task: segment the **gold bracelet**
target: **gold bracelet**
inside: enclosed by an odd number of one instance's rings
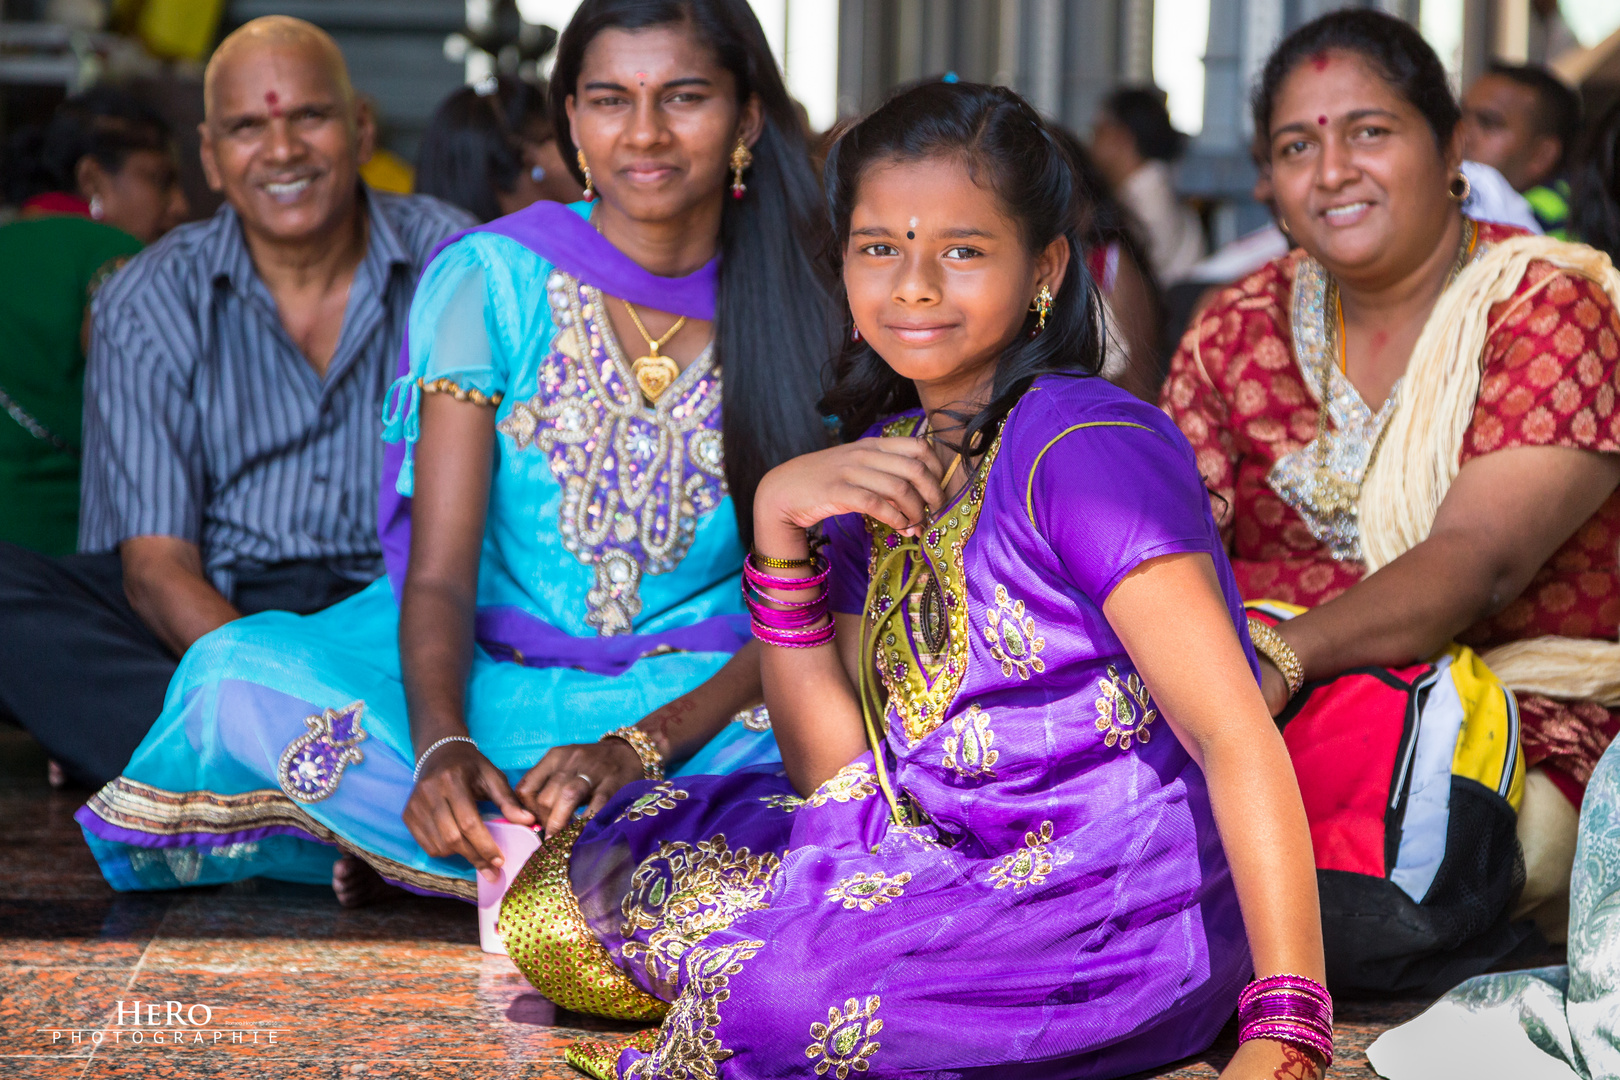
[[[760,568],[773,569],[794,569],[808,567],[814,564],[813,557],[794,559],[784,559],[761,555],[756,552],[753,556],[754,563]]]
[[[617,738],[629,744],[642,763],[645,780],[660,780],[664,779],[663,759],[652,739],[644,732],[633,726],[627,726],[605,734],[599,741]]]
[[[486,395],[475,388],[464,388],[448,378],[439,378],[430,381],[419,378],[418,383],[424,392],[450,395],[457,401],[468,401],[481,406],[498,406],[503,399],[503,393],[497,392],[492,395]]]
[[[1304,683],[1304,667],[1296,652],[1273,627],[1251,616],[1248,620],[1248,627],[1252,643],[1259,654],[1273,664],[1283,676],[1287,684],[1289,697],[1296,695]]]

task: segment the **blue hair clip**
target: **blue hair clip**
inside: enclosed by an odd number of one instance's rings
[[[948,84],[955,84],[960,81],[957,73],[953,71],[947,71],[942,77],[941,81]]]

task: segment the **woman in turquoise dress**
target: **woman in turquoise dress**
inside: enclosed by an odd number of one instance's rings
[[[203,638],[184,656],[159,719],[125,771],[78,814],[105,877],[117,889],[158,889],[260,876],[334,884],[344,901],[364,900],[378,877],[415,891],[474,898],[474,868],[493,873],[503,861],[479,813],[490,804],[511,821],[558,829],[579,805],[600,806],[624,783],[687,757],[683,772],[721,772],[776,758],[774,741],[751,709],[763,695],[737,582],[760,474],[826,440],[814,408],[830,324],[815,185],[794,113],[758,24],[745,5],[706,0],[653,4],[587,0],[561,40],[555,119],[589,199],[571,207],[544,202],[453,239],[432,261],[419,284],[383,434],[392,444],[379,514],[388,578],[312,617],[268,613],[236,621]]]

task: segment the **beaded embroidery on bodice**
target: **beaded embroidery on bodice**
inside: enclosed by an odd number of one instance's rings
[[[642,575],[671,572],[693,544],[698,519],[716,508],[727,495],[723,468],[721,418],[721,374],[711,346],[683,370],[655,405],[647,404],[608,321],[601,314],[602,294],[555,269],[546,281],[555,333],[549,354],[539,368],[537,392],[497,425],[522,451],[532,443],[547,455],[551,473],[564,492],[558,525],[566,549],[595,571],[595,586],[588,592],[586,621],[602,636],[628,634],[643,605],[638,592]]]
[[[1339,367],[1337,335],[1330,329],[1330,278],[1324,266],[1303,253],[1297,263],[1293,287],[1290,324],[1294,356],[1309,394],[1327,411],[1328,423],[1320,435],[1294,451],[1279,456],[1267,476],[1268,487],[1297,512],[1314,537],[1326,545],[1333,559],[1343,562],[1362,562],[1358,507],[1345,493],[1359,490],[1384,429],[1393,414],[1403,380],[1397,379],[1381,407],[1375,414]],[[1472,258],[1477,259],[1488,247],[1480,242]]]

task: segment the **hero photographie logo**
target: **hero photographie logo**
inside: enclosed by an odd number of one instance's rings
[[[290,1029],[232,1026],[215,1023],[214,1009],[206,1004],[175,1001],[127,1001],[119,999],[112,1025],[96,1028],[42,1028],[37,1031],[49,1036],[52,1045],[185,1046],[223,1047],[247,1045],[279,1045]]]

